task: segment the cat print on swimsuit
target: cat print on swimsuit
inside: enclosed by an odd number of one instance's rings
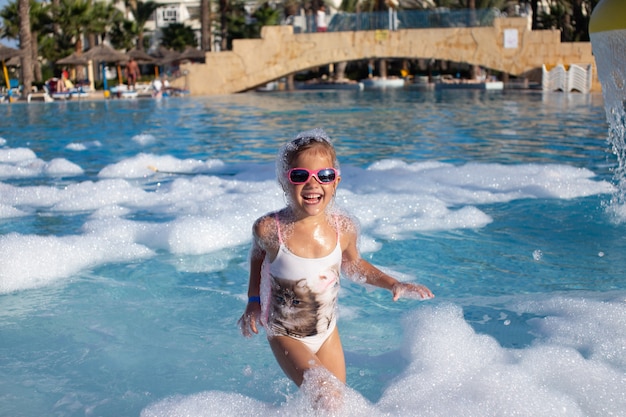
[[[271,304],[269,312],[272,334],[300,337],[313,336],[324,332],[331,326],[335,319],[336,309],[336,302],[339,289],[339,275],[337,269],[329,268],[322,273],[317,279],[308,279],[303,278],[298,280],[284,279],[272,276],[271,283]]]
[[[320,275],[319,280],[319,284],[320,288],[315,292],[321,293],[325,292],[329,288],[332,286],[335,286],[339,284],[339,276],[338,271],[334,268],[329,268]]]

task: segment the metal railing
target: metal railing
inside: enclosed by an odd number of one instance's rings
[[[500,11],[494,7],[489,9],[465,10],[450,10],[446,9],[430,10],[400,10],[389,12],[345,13],[341,12],[333,15],[329,23],[327,31],[332,32],[369,30],[446,28],[455,27],[485,27],[492,26],[495,18],[501,15]]]

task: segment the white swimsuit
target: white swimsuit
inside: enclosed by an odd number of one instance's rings
[[[337,298],[340,286],[340,272],[342,253],[338,235],[336,248],[328,255],[320,258],[303,258],[292,253],[283,242],[280,230],[280,224],[277,217],[276,218],[280,246],[276,258],[270,262],[268,257],[264,260],[261,277],[262,320],[269,337],[276,336],[288,336],[301,341],[316,353],[333,331],[336,325]]]

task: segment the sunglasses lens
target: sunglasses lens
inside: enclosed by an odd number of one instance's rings
[[[309,179],[309,175],[308,171],[300,169],[295,169],[290,171],[289,175],[290,181],[296,184],[305,183]]]
[[[336,176],[334,170],[330,169],[323,169],[318,172],[317,176],[322,183],[330,183],[334,181]]]

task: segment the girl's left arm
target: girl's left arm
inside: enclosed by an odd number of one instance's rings
[[[360,257],[357,247],[357,229],[356,227],[341,231],[342,245],[342,271],[348,278],[359,283],[365,283],[392,291],[394,302],[403,297],[408,298],[429,299],[434,297],[433,293],[425,286],[417,284],[401,282],[383,272],[367,261]]]

